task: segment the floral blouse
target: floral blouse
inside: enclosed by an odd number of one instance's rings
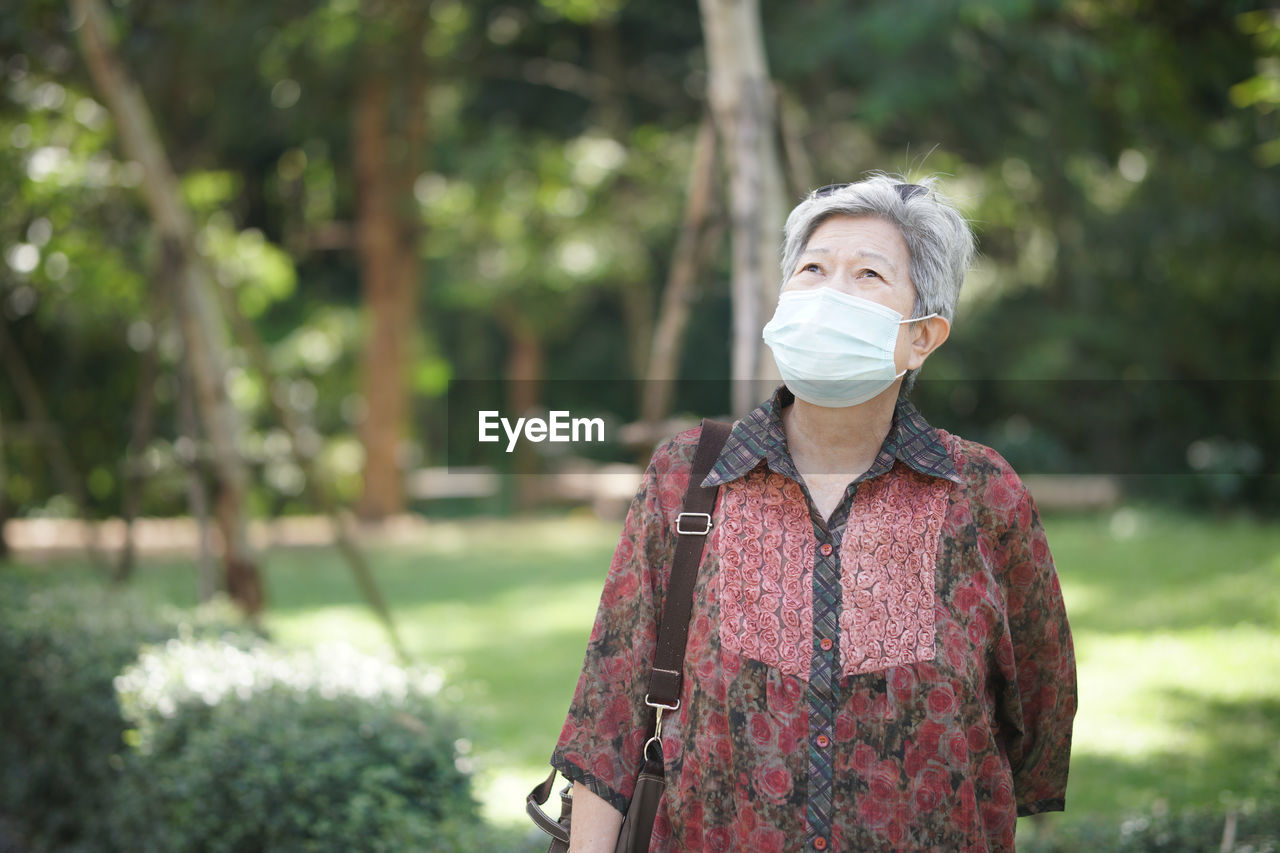
[[[1074,652],[1056,572],[1032,497],[1006,461],[996,451],[930,427],[909,402],[899,402],[893,425],[872,467],[850,485],[830,519],[820,517],[789,455],[779,413],[795,398],[782,386],[771,400],[737,422],[705,484],[720,486],[695,590],[680,706],[664,718],[662,737],[667,786],[650,849],[657,851],[909,850],[1012,851],[1016,816],[1063,809],[1076,695]],[[700,429],[679,434],[655,452],[631,507],[607,577],[581,676],[551,764],[624,812],[631,797],[651,716],[644,698],[681,507]]]

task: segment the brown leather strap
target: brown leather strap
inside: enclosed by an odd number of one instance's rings
[[[557,840],[567,844],[569,839],[569,832],[566,825],[551,819],[540,807],[545,804],[552,790],[557,771],[553,769],[545,781],[533,789],[526,799],[526,811],[540,829]],[[563,802],[561,820],[566,816]]]
[[[710,531],[710,516],[713,510],[718,487],[702,487],[701,483],[710,472],[728,437],[731,427],[726,423],[704,419],[699,443],[694,455],[667,589],[646,701],[650,704],[677,707],[681,691],[682,670],[693,603],[693,593],[703,548]]]

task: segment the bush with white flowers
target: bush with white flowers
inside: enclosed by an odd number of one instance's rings
[[[135,595],[90,586],[37,588],[0,576],[0,792],[0,819],[33,850],[72,850],[82,853],[169,851],[432,851],[511,849],[500,834],[481,823],[471,794],[466,741],[459,736],[454,715],[442,707],[440,674],[426,668],[406,668],[338,644],[293,652],[271,644],[243,627],[229,606],[157,613]]]
[[[148,648],[114,680],[124,717],[131,725],[125,736],[131,746],[111,833],[121,850],[453,850],[475,832],[479,821],[458,747],[459,736],[453,719],[439,709],[440,675],[430,670],[405,668],[341,645],[287,652],[262,641],[244,646],[216,640],[173,640]]]

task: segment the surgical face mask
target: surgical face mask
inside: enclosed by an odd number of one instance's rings
[[[882,392],[907,371],[897,372],[894,356],[899,325],[933,317],[937,313],[905,320],[900,313],[875,302],[825,287],[813,289],[782,292],[774,315],[763,331],[763,339],[771,349],[783,380],[796,397],[814,405],[829,407],[845,407],[865,402]]]

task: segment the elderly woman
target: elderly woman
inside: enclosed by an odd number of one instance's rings
[[[792,211],[786,223],[781,298],[764,334],[784,381],[770,400],[738,421],[705,482],[720,487],[696,585],[679,709],[667,716],[662,730],[667,786],[653,831],[652,851],[1013,850],[1016,816],[1063,809],[1076,694],[1073,648],[1058,581],[1034,501],[1007,461],[991,449],[931,427],[905,397],[915,373],[947,338],[963,278],[975,252],[966,221],[932,187],[876,177],[814,191]],[[635,783],[650,714],[643,701],[675,538],[673,530],[700,430],[679,434],[655,453],[631,508],[607,578],[583,671],[551,764],[575,782],[572,851],[611,850]]]

